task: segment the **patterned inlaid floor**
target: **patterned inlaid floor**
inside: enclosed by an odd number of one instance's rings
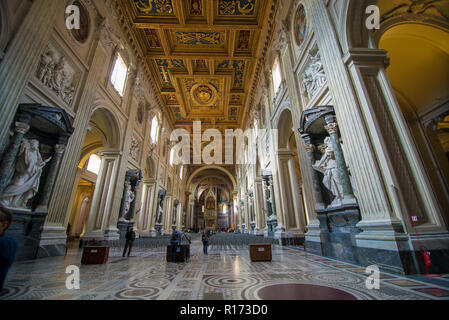
[[[197,240],[192,243],[192,257],[189,263],[166,263],[163,249],[146,251],[136,248],[130,258],[122,258],[119,251],[111,251],[107,265],[81,265],[81,254],[78,250],[70,251],[66,257],[57,257],[17,263],[10,270],[5,288],[0,295],[0,299],[27,300],[37,299],[66,300],[112,300],[116,299],[161,300],[181,299],[186,300],[258,300],[264,297],[265,287],[282,288],[282,284],[295,285],[293,292],[299,288],[312,288],[317,291],[321,287],[329,300],[345,296],[363,300],[388,300],[397,299],[404,300],[449,299],[449,279],[446,274],[439,277],[438,285],[430,280],[417,277],[401,277],[397,275],[382,273],[379,290],[366,288],[367,275],[364,268],[292,249],[273,246],[273,262],[250,262],[248,248],[240,247],[210,248],[209,255],[203,256],[201,242]],[[66,289],[66,267],[73,264],[80,268],[80,290],[70,290]],[[300,297],[306,297],[311,295],[301,293]]]

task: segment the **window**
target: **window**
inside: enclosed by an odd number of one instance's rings
[[[170,166],[173,166],[174,162],[174,151],[175,151],[173,147],[170,151],[170,158],[169,160]]]
[[[273,79],[274,93],[277,94],[281,84],[282,78],[279,61],[277,58],[273,66],[272,73]]]
[[[181,166],[180,173],[180,178],[182,181],[183,177],[184,166]]]
[[[97,175],[99,174],[100,167],[101,163],[101,159],[98,155],[94,154],[92,154],[89,159],[88,162],[87,171],[88,171]]]
[[[127,76],[127,67],[122,58],[118,55],[114,65],[111,77],[111,82],[120,95],[123,96],[123,91],[124,89]]]
[[[159,125],[158,121],[157,116],[154,116],[151,123],[151,129],[150,136],[153,143],[156,143],[158,138],[159,126]]]

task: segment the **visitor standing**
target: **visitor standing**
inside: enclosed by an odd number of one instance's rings
[[[207,230],[204,230],[202,235],[203,249],[203,253],[207,255],[208,253],[209,240],[209,236]]]
[[[123,253],[123,257],[125,257],[126,252],[128,249],[128,253],[127,255],[129,258],[132,248],[134,240],[135,242],[136,235],[134,230],[132,229],[134,228],[129,228],[125,236],[126,241],[125,248]]]
[[[10,268],[14,261],[16,255],[17,249],[17,241],[13,238],[4,235],[11,224],[13,215],[11,211],[3,207],[0,207],[0,291],[3,289],[6,279],[7,274]]]
[[[190,257],[190,251],[191,237],[189,234],[187,229],[185,229],[184,232],[181,237],[181,243],[179,243],[183,246],[184,256],[184,261],[186,262]]]
[[[172,249],[171,256],[171,260],[172,262],[176,262],[176,256],[179,243],[181,238],[181,233],[175,229],[177,228],[173,226],[173,230],[170,243],[171,243]]]

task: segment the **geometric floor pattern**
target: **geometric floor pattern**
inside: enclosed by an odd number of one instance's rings
[[[359,300],[429,300],[436,299],[449,300],[449,275],[442,275],[435,280],[417,276],[411,277],[382,273],[379,289],[368,290],[365,283],[368,275],[363,268],[294,249],[273,245],[273,262],[250,262],[248,248],[236,247],[209,247],[209,255],[203,255],[201,242],[194,240],[191,246],[191,260],[187,263],[166,263],[164,250],[135,250],[129,258],[122,258],[120,252],[112,251],[106,265],[81,265],[81,252],[77,250],[69,251],[65,257],[55,257],[16,263],[10,270],[5,288],[0,294],[0,300],[172,300],[261,300],[266,287],[280,288],[284,285],[303,290],[323,291],[322,299],[340,299],[334,292],[339,292]],[[66,269],[70,264],[80,267],[80,290],[68,290],[65,283],[67,278]]]

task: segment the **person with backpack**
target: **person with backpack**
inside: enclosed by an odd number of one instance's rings
[[[123,253],[123,257],[125,257],[126,252],[128,249],[128,253],[127,255],[129,258],[132,248],[134,240],[135,242],[136,236],[136,235],[132,227],[130,228],[129,228],[125,236],[126,241],[125,246],[124,252]]]
[[[181,237],[181,243],[180,243],[183,247],[185,263],[190,257],[190,251],[191,237],[189,234],[187,229],[185,229],[184,232]]]
[[[208,253],[208,249],[207,251],[209,244],[209,236],[207,230],[204,230],[202,234],[203,249],[203,253],[207,255]]]
[[[171,255],[171,260],[172,262],[176,262],[176,258],[177,250],[181,236],[180,232],[176,230],[176,227],[173,227],[173,230],[170,243],[171,243],[172,250]]]

